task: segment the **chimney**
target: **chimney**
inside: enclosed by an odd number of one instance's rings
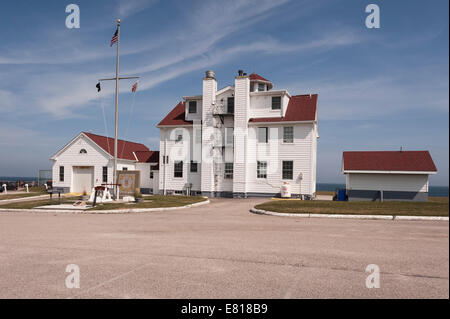
[[[207,70],[205,73],[205,77],[208,78],[210,78],[215,79],[215,72],[211,70]]]

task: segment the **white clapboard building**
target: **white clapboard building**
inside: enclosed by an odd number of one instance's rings
[[[53,187],[64,192],[68,192],[81,193],[85,192],[89,194],[94,186],[99,186],[106,183],[113,184],[114,160],[114,138],[107,137],[86,132],[82,132],[74,138],[54,155],[50,158],[53,162],[52,174],[53,176]],[[145,145],[128,141],[118,140],[118,170],[136,170],[140,171],[140,188],[142,193],[158,193],[159,177],[159,152],[148,149]]]
[[[240,70],[232,85],[219,89],[213,71],[207,71],[203,80],[201,95],[184,96],[181,100],[158,125],[160,129],[160,164],[159,187],[161,193],[187,193],[214,196],[246,197],[251,196],[277,196],[284,184],[293,196],[314,197],[316,190],[316,165],[318,130],[317,107],[318,94],[292,95],[285,89],[273,89],[273,83],[257,74],[247,75]]]
[[[429,174],[437,174],[437,169],[428,151],[347,151],[343,152],[342,173],[346,175],[346,188],[349,201],[427,201],[428,197],[429,184],[428,180]]]

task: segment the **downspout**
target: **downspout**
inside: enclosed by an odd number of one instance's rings
[[[167,139],[165,129],[164,130],[164,146],[163,163],[163,195],[166,195],[166,143]]]

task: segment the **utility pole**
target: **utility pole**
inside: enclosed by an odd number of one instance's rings
[[[117,166],[118,144],[118,118],[119,96],[119,80],[128,79],[138,79],[140,76],[123,77],[119,77],[119,55],[120,33],[120,18],[117,21],[117,44],[116,67],[116,76],[113,78],[99,79],[99,82],[111,80],[115,80],[115,126],[114,149],[114,166],[113,175],[114,193],[114,197],[117,201]]]

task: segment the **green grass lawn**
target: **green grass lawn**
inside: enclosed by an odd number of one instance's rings
[[[172,207],[176,207],[183,206],[199,202],[205,201],[206,199],[200,196],[171,196],[155,195],[150,196],[144,196],[144,201],[139,203],[111,203],[99,204],[89,210],[103,210],[120,209],[143,208],[149,208]]]
[[[255,206],[255,208],[270,211],[285,213],[300,213],[323,214],[337,214],[368,215],[400,215],[423,216],[449,216],[449,201],[448,197],[429,197],[429,202],[349,202],[327,201],[320,201],[274,200]]]
[[[53,195],[53,199],[51,203],[49,198],[37,200],[24,201],[5,204],[0,205],[0,208],[27,209],[35,208],[35,207],[47,205],[54,205],[58,204],[58,196]],[[62,195],[61,199],[61,203],[72,203],[79,199],[79,197],[63,197]]]
[[[47,193],[45,187],[30,187],[29,190],[31,192],[27,193],[26,192],[20,193],[8,194],[0,193],[0,201],[3,200],[7,200],[19,198],[24,198],[29,197],[42,195]]]
[[[144,201],[139,203],[111,203],[99,204],[89,210],[108,210],[113,209],[136,208],[148,208],[171,207],[183,206],[207,200],[200,196],[171,196],[155,195],[153,196],[144,196]],[[54,196],[51,204],[49,199],[27,201],[10,203],[1,205],[0,208],[27,209],[35,208],[35,207],[53,204],[55,206],[58,202],[58,198]],[[61,203],[72,203],[79,200],[79,195],[74,197],[61,197]]]
[[[7,200],[19,198],[24,198],[28,197],[44,195],[41,193],[35,193],[29,192],[31,193],[21,193],[0,195],[0,201],[5,200]],[[1,205],[1,201],[0,203]]]

